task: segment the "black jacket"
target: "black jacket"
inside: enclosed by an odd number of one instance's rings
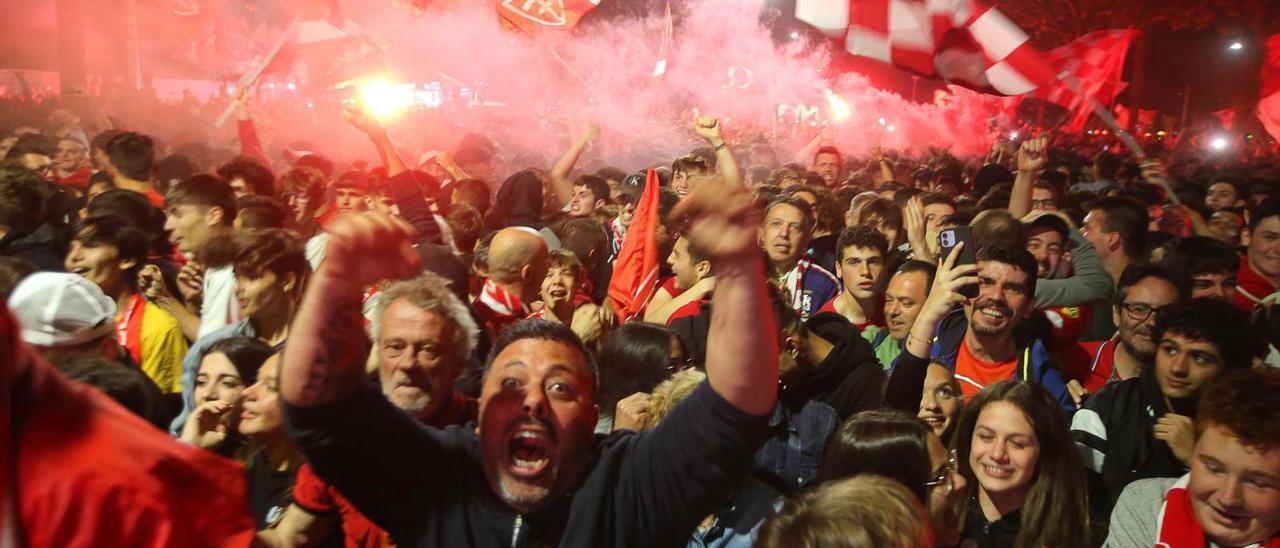
[[[768,416],[754,417],[735,409],[704,382],[655,429],[641,433],[619,432],[595,438],[594,462],[573,492],[532,515],[519,515],[493,494],[482,469],[480,442],[472,426],[435,429],[422,425],[388,402],[378,390],[365,384],[339,402],[313,407],[284,406],[288,432],[299,445],[317,474],[344,494],[362,513],[389,532],[400,546],[482,547],[503,546],[645,547],[684,546],[701,520],[719,510],[749,476],[751,457],[764,439]]]
[[[1071,433],[1091,477],[1090,509],[1097,523],[1105,524],[1119,495],[1128,484],[1140,479],[1164,477],[1181,477],[1188,470],[1173,454],[1166,442],[1155,439],[1153,428],[1159,418],[1170,412],[1195,418],[1195,402],[1188,399],[1173,401],[1175,409],[1170,410],[1156,380],[1155,366],[1149,366],[1137,377],[1109,385],[1088,399],[1072,420]]]
[[[43,224],[34,230],[25,232],[11,232],[0,239],[0,256],[14,257],[24,259],[31,262],[41,271],[64,271],[64,264],[65,246],[59,241],[53,228],[48,224]]]

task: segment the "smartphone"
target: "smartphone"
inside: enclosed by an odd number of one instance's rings
[[[946,261],[959,243],[963,242],[964,246],[960,250],[954,266],[976,264],[975,257],[975,245],[971,228],[967,226],[942,229],[938,235],[942,260]],[[975,298],[978,294],[978,288],[976,284],[968,284],[960,288],[959,293],[970,298]]]

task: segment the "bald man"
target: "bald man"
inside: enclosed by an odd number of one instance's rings
[[[478,297],[471,304],[492,337],[508,325],[528,316],[530,312],[525,303],[536,298],[547,272],[549,252],[547,244],[537,232],[525,227],[510,227],[500,231],[495,235],[489,248],[489,274]]]

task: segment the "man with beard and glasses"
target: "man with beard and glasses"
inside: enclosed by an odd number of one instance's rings
[[[1144,368],[1139,376],[1108,386],[1090,399],[1073,417],[1071,431],[1085,466],[1091,471],[1090,509],[1102,529],[1119,495],[1128,484],[1138,479],[1182,476],[1190,465],[1195,441],[1196,411],[1200,395],[1227,371],[1249,368],[1252,362],[1252,333],[1247,315],[1229,303],[1215,299],[1202,298],[1171,305],[1157,319],[1154,340],[1158,340],[1153,367]]]
[[[1079,404],[1089,395],[1110,384],[1136,377],[1155,360],[1156,343],[1153,334],[1158,318],[1162,311],[1175,302],[1187,298],[1188,288],[1186,283],[1171,271],[1156,265],[1141,265],[1128,268],[1120,278],[1112,311],[1113,319],[1118,328],[1117,334],[1109,340],[1079,343],[1062,349],[1058,356],[1073,379],[1067,384],[1074,400]]]
[[[766,301],[762,259],[756,245],[757,219],[750,194],[742,187],[713,182],[696,188],[673,213],[691,219],[686,235],[716,259],[718,276],[709,346],[722,351],[709,353],[705,366],[708,379],[655,430],[594,437],[596,376],[591,357],[566,325],[532,319],[508,326],[495,343],[487,363],[477,428],[425,428],[364,383],[360,302],[363,287],[379,279],[403,277],[418,268],[409,227],[397,220],[371,215],[335,220],[327,259],[312,280],[284,356],[280,380],[288,430],[320,477],[330,482],[402,546],[662,546],[683,544],[702,518],[720,509],[749,474],[752,456],[767,434],[768,418],[776,400],[778,346],[773,317]]]
[[[1036,260],[1025,249],[995,246],[980,248],[976,256],[978,296],[964,300],[963,306],[938,319],[922,322],[926,314],[921,313],[909,337],[927,337],[936,324],[936,336],[932,345],[931,360],[951,367],[966,401],[990,384],[1008,379],[1038,382],[1053,394],[1068,415],[1074,408],[1064,382],[1042,341],[1015,335],[1014,327],[1028,318],[1035,306]]]
[[[436,428],[460,425],[475,420],[478,412],[477,402],[456,392],[454,384],[476,342],[478,329],[466,305],[452,293],[446,280],[434,274],[424,273],[415,278],[393,282],[384,288],[374,311],[373,333],[374,351],[382,393],[392,404],[423,424]],[[304,465],[299,471],[293,491],[294,501],[275,528],[259,531],[258,538],[269,546],[309,545],[324,538],[339,519],[347,546],[387,546],[385,532],[366,517],[338,490],[317,477],[310,465]]]

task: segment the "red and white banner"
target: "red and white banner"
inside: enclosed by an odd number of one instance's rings
[[[1080,82],[1082,91],[1104,104],[1109,104],[1127,85],[1121,78],[1128,50],[1139,34],[1137,30],[1116,29],[1092,32],[1047,53],[1048,62],[1057,70],[1060,78],[1072,77]],[[1080,104],[1079,96],[1063,83],[1060,82],[1037,89],[1034,96],[1040,99],[1074,109]]]
[[[1026,33],[1002,13],[975,0],[796,0],[795,17],[841,43],[849,53],[878,60],[927,77],[938,78],[976,90],[1001,95],[1017,95],[1027,93],[1052,81],[1055,74],[1043,55],[1030,44]]]
[[[1268,38],[1266,45],[1266,50],[1262,66],[1262,72],[1261,76],[1262,88],[1257,108],[1257,116],[1267,131],[1274,138],[1280,141],[1280,34],[1275,34]]]

